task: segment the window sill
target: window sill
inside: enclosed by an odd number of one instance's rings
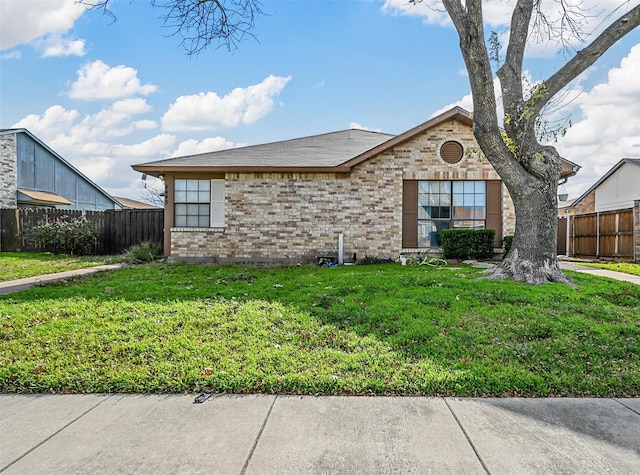
[[[170,228],[170,232],[224,232],[225,228],[226,227],[218,226],[216,227],[176,227]]]

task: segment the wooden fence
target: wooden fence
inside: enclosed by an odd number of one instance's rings
[[[75,218],[83,216],[97,228],[98,236],[96,254],[105,255],[119,254],[131,246],[144,242],[163,243],[164,210],[140,210],[136,209],[97,211],[90,211],[62,210],[38,208],[22,208],[18,209],[0,209],[0,251],[9,252],[37,250],[28,239],[28,233],[32,228],[64,217]]]
[[[569,216],[569,256],[615,258],[626,260],[632,260],[637,257],[634,254],[635,239],[634,230],[633,209]],[[566,218],[560,218],[558,222],[558,254],[566,254]]]

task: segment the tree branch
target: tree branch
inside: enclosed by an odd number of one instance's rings
[[[503,97],[503,105],[506,113],[513,115],[517,113],[516,109],[519,107],[523,100],[522,81],[522,67],[527,36],[521,33],[528,31],[534,5],[534,0],[519,0],[515,6],[511,21],[510,37],[504,64],[497,70],[496,74],[500,80]]]
[[[530,104],[533,111],[539,114],[542,109],[555,95],[589,67],[598,59],[614,44],[628,33],[640,25],[640,5],[638,5],[617,19],[592,42],[586,47],[580,51],[558,71],[545,82],[545,91],[542,97]]]
[[[517,162],[506,157],[513,157],[503,140],[498,121],[491,63],[485,43],[483,25],[482,4],[481,0],[467,0],[465,9],[460,0],[442,0],[445,7],[458,33],[460,40],[460,48],[467,68],[473,99],[473,120],[474,134],[484,154],[501,176],[508,174],[521,181],[520,185],[525,186],[515,168],[522,166]]]
[[[173,30],[170,36],[179,35],[182,39],[181,44],[189,56],[199,53],[214,43],[216,47],[225,46],[228,50],[235,49],[246,37],[253,37],[253,31],[256,17],[263,14],[262,7],[260,0],[149,0],[152,6],[164,9],[166,13],[162,16],[165,26]],[[101,9],[115,20],[115,15],[108,9],[112,0],[76,0],[76,2],[92,9]]]

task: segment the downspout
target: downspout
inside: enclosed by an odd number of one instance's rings
[[[576,255],[575,246],[575,235],[576,231],[575,226],[575,214],[571,216],[573,232],[571,238],[572,251],[573,250],[572,256],[574,256]]]
[[[565,208],[566,224],[566,231],[565,244],[566,248],[565,251],[566,257],[570,257],[570,223],[569,218],[570,220],[569,210]]]
[[[341,232],[338,236],[338,265],[343,265],[344,261],[344,236]]]

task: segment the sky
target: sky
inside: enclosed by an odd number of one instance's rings
[[[161,8],[152,7],[150,0],[110,0],[110,15],[78,5],[75,0],[0,0],[0,128],[26,128],[113,196],[146,199],[145,188],[159,185],[131,169],[131,164],[355,128],[399,134],[456,105],[472,111],[470,89],[455,30],[435,0],[412,6],[405,0],[264,0],[253,34],[234,49],[210,47],[197,55],[188,56],[174,30],[163,25]],[[576,199],[622,158],[640,158],[640,29],[636,29],[611,48],[563,94],[562,107],[548,115],[550,120],[561,119],[571,126],[554,144],[562,155],[583,168],[559,190]],[[565,63],[569,56],[551,41],[536,42],[532,39],[525,62],[526,75],[531,84],[546,79]],[[639,2],[615,0],[581,0],[587,31],[596,33],[605,26],[608,12],[618,16]],[[486,31],[496,31],[506,39],[513,0],[485,1]]]

